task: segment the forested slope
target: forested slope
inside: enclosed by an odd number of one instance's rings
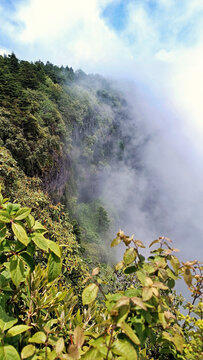
[[[97,75],[87,75],[81,71],[74,72],[70,67],[58,67],[49,63],[20,61],[13,54],[0,58],[0,330],[0,359],[15,360],[25,359],[40,360],[115,360],[153,360],[202,360],[202,265],[197,260],[180,263],[170,239],[162,236],[151,243],[148,258],[142,254],[143,242],[127,236],[120,230],[111,244],[112,248],[121,243],[126,249],[122,260],[113,268],[108,265],[113,261],[109,251],[113,218],[104,208],[101,189],[102,174],[115,173],[115,167],[123,163],[134,169],[138,165],[136,152],[131,140],[135,134],[127,103],[121,94],[111,86],[108,81]],[[192,301],[187,302],[174,291],[176,280],[183,278],[191,293]],[[188,315],[180,313],[183,307]]]
[[[0,56],[0,131],[1,161],[0,176],[8,195],[13,199],[16,194],[20,202],[35,208],[34,204],[37,191],[41,193],[40,200],[36,201],[43,210],[49,200],[52,207],[61,202],[65,206],[63,210],[70,215],[73,228],[71,236],[77,243],[81,243],[86,256],[90,256],[89,261],[98,261],[107,262],[111,259],[106,255],[110,239],[107,235],[111,222],[100,198],[100,191],[98,181],[99,174],[105,167],[109,167],[113,162],[122,160],[125,147],[126,138],[122,133],[121,124],[128,116],[126,102],[119,92],[114,90],[106,80],[98,75],[87,75],[81,71],[74,72],[72,68],[55,66],[50,63],[19,61],[14,54],[4,57]]]

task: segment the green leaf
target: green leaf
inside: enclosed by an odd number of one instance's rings
[[[28,225],[28,226],[30,229],[34,226],[35,222],[35,220],[33,216],[29,214],[26,219],[26,221]]]
[[[31,326],[23,325],[17,325],[13,327],[8,330],[7,335],[8,336],[15,336],[28,330],[32,328]]]
[[[146,276],[144,272],[139,270],[136,272],[136,275],[141,284],[144,285],[145,283]]]
[[[37,246],[39,248],[42,250],[47,252],[48,251],[48,247],[49,247],[47,239],[41,234],[39,233],[34,233],[33,237],[32,238],[33,241]]]
[[[35,231],[39,230],[43,232],[47,232],[46,228],[38,221],[35,221],[35,225],[34,223],[33,228]]]
[[[149,246],[150,247],[157,243],[160,243],[160,240],[158,239],[153,241],[152,241]]]
[[[35,265],[33,257],[32,257],[26,252],[21,252],[19,256],[21,257],[26,264],[30,267],[31,271],[34,271]]]
[[[22,359],[26,359],[30,357],[35,354],[36,349],[34,345],[31,344],[26,346],[22,349],[21,356]]]
[[[143,309],[143,310],[147,310],[147,308],[145,304],[144,303],[141,298],[137,297],[133,296],[135,297],[131,297],[130,300],[133,304],[134,305],[139,307]]]
[[[94,348],[92,348],[84,354],[82,358],[84,360],[104,360],[104,358],[101,354],[98,349]]]
[[[80,326],[77,326],[74,330],[74,341],[76,345],[78,348],[82,347],[83,344],[85,340],[84,336],[84,332]]]
[[[123,297],[120,297],[115,306],[117,308],[127,305],[129,305],[130,301],[129,297],[125,296],[121,296]]]
[[[140,345],[140,341],[139,338],[138,338],[133,330],[127,323],[124,322],[120,324],[121,329],[123,330],[125,334],[129,337],[131,341],[135,343],[136,345]]]
[[[61,258],[60,258],[53,253],[51,252],[49,256],[48,265],[48,282],[50,282],[54,280],[60,275],[62,267],[62,262]]]
[[[29,338],[28,342],[39,344],[42,344],[46,342],[46,335],[45,333],[40,331],[40,332],[35,333],[31,338]]]
[[[0,222],[7,223],[9,223],[11,221],[11,217],[9,213],[8,212],[4,210],[0,210]]]
[[[124,305],[118,308],[117,325],[118,323],[118,325],[125,321],[129,313],[130,308],[129,305]]]
[[[160,312],[159,311],[158,316],[160,321],[164,329],[168,326],[167,325],[166,319],[164,313]]]
[[[63,338],[59,338],[56,343],[55,352],[56,350],[57,355],[60,355],[64,349],[65,345],[64,340]]]
[[[177,276],[175,276],[175,275],[170,268],[167,268],[166,271],[168,276],[174,280],[177,280]]]
[[[184,344],[184,339],[182,335],[177,333],[176,333],[174,337],[173,338],[173,342],[175,345],[178,351],[182,352],[181,353],[183,352]]]
[[[3,331],[5,331],[12,327],[12,326],[18,322],[18,320],[14,318],[9,316],[0,305],[0,329]]]
[[[123,259],[125,264],[128,265],[134,261],[137,255],[137,253],[135,249],[134,248],[130,248],[125,251]]]
[[[152,288],[148,287],[144,287],[142,291],[142,297],[143,301],[147,301],[151,299],[153,295],[153,291]]]
[[[17,351],[13,346],[9,345],[3,345],[5,346],[0,346],[0,360],[20,360],[20,357]]]
[[[91,303],[96,299],[98,292],[99,288],[96,284],[92,283],[88,285],[84,290],[82,294],[82,299],[83,305],[87,305]]]
[[[59,246],[59,245],[54,242],[50,240],[46,240],[48,241],[48,246],[51,251],[57,256],[60,258],[61,256],[61,250]]]
[[[5,227],[3,223],[2,225],[4,226],[0,226],[0,241],[3,241],[4,237],[5,238],[7,231],[6,225]]]
[[[136,272],[136,268],[133,264],[132,266],[127,266],[129,267],[125,268],[124,273],[127,274],[131,274],[135,272]]]
[[[28,245],[30,241],[24,228],[21,224],[16,223],[12,223],[12,229],[15,235],[20,242],[26,246]]]
[[[112,349],[113,353],[119,355],[123,356],[124,359],[127,360],[131,359],[136,360],[137,360],[137,353],[132,344],[126,339],[117,339],[113,344]]]
[[[115,269],[116,271],[120,270],[124,267],[124,263],[125,262],[121,261],[115,265]]]
[[[13,257],[10,262],[10,268],[11,278],[14,284],[18,287],[20,283],[24,280],[24,266],[22,261],[18,256],[17,258]]]
[[[191,272],[189,268],[186,268],[184,272],[184,279],[186,283],[188,286],[189,288],[192,284],[192,276]]]
[[[24,208],[20,208],[16,213],[14,217],[15,219],[16,220],[22,220],[24,219],[30,214],[31,210],[31,209],[27,207],[22,207]]]
[[[176,256],[172,255],[170,261],[173,268],[176,274],[177,274],[180,267],[180,263],[178,258]]]
[[[111,247],[117,246],[121,241],[120,237],[116,237],[111,243]]]

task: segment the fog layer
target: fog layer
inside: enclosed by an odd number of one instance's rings
[[[125,156],[122,164],[114,164],[114,168],[108,173],[103,174],[101,184],[103,196],[109,209],[116,209],[118,216],[116,225],[121,227],[128,235],[135,234],[135,237],[148,244],[157,237],[162,235],[172,238],[175,247],[181,249],[181,259],[192,259],[196,258],[200,260],[203,231],[202,215],[203,211],[203,191],[202,187],[203,179],[202,156],[196,145],[187,134],[189,133],[189,128],[186,129],[184,118],[174,106],[170,106],[169,98],[165,98],[164,93],[158,92],[154,94],[142,86],[135,83],[123,82],[117,85],[122,89],[127,99],[131,118],[122,124],[123,130],[130,138],[129,143],[125,150]]]

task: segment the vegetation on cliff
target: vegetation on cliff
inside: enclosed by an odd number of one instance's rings
[[[16,360],[23,359],[111,360],[140,359],[161,360],[176,359],[197,360],[202,358],[202,329],[203,325],[202,290],[202,265],[196,261],[180,262],[169,238],[161,237],[150,245],[159,247],[150,251],[149,257],[145,258],[140,250],[145,247],[142,242],[119,232],[111,244],[112,248],[121,243],[126,249],[122,259],[114,268],[108,265],[113,262],[113,255],[109,255],[112,223],[113,219],[104,207],[100,192],[99,174],[124,160],[129,161],[125,149],[131,144],[123,125],[129,116],[125,99],[103,78],[97,75],[87,75],[81,71],[74,72],[72,68],[55,66],[50,63],[20,61],[12,54],[0,58],[0,272],[0,359]],[[192,301],[187,302],[173,290],[177,280],[183,278],[191,293]]]
[[[111,289],[105,289],[106,281],[99,276],[99,267],[94,268],[91,273],[85,272],[85,278],[81,284],[85,287],[83,291],[71,286],[68,280],[71,270],[64,251],[67,245],[50,240],[47,234],[47,228],[32,215],[30,207],[22,207],[17,203],[11,203],[0,194],[0,300],[0,321],[1,335],[0,358],[9,360],[30,359],[65,359],[69,360],[86,359],[108,360],[113,359],[183,359],[202,359],[202,270],[201,265],[196,261],[181,264],[174,254],[177,250],[172,248],[170,239],[161,237],[153,242],[150,247],[158,243],[158,249],[152,250],[147,260],[140,251],[144,246],[142,242],[125,235],[121,230],[111,244],[112,248],[122,242],[127,247],[122,260],[116,265],[114,274],[111,278]],[[185,317],[180,311],[183,300],[173,292],[176,280],[182,276],[192,293],[193,302],[185,305],[188,313]],[[121,290],[115,290],[120,279]]]
[[[51,201],[54,207],[60,202],[65,206],[64,211],[70,214],[74,232],[77,238],[77,242],[81,244],[90,261],[110,261],[106,245],[110,240],[108,233],[110,221],[101,201],[98,182],[99,173],[116,159],[121,159],[124,148],[125,139],[122,133],[120,123],[124,116],[127,116],[125,101],[118,92],[112,89],[107,81],[98,75],[87,75],[80,71],[75,72],[69,67],[57,67],[48,62],[46,65],[39,61],[35,63],[30,63],[26,61],[19,61],[14,54],[0,57],[0,132],[1,160],[0,176],[7,192],[11,195],[11,200],[17,197],[20,202],[35,209],[32,192],[41,191],[41,199],[40,203],[43,209],[47,206],[47,201]],[[94,217],[84,215],[84,211],[89,214],[94,210],[97,215],[97,226]],[[91,254],[87,247],[88,242],[97,244]],[[22,188],[22,179],[26,179],[25,189]],[[10,169],[9,162],[16,165]]]

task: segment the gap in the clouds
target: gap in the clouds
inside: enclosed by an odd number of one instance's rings
[[[129,2],[129,0],[122,0],[118,2],[115,2],[117,3],[112,2],[105,7],[101,15],[105,20],[108,24],[109,26],[113,27],[116,31],[120,31],[124,29],[126,25],[127,19],[127,6]]]
[[[5,10],[6,11],[14,11],[16,9],[16,5],[18,5],[20,3],[26,2],[23,0],[1,0],[1,5]]]

